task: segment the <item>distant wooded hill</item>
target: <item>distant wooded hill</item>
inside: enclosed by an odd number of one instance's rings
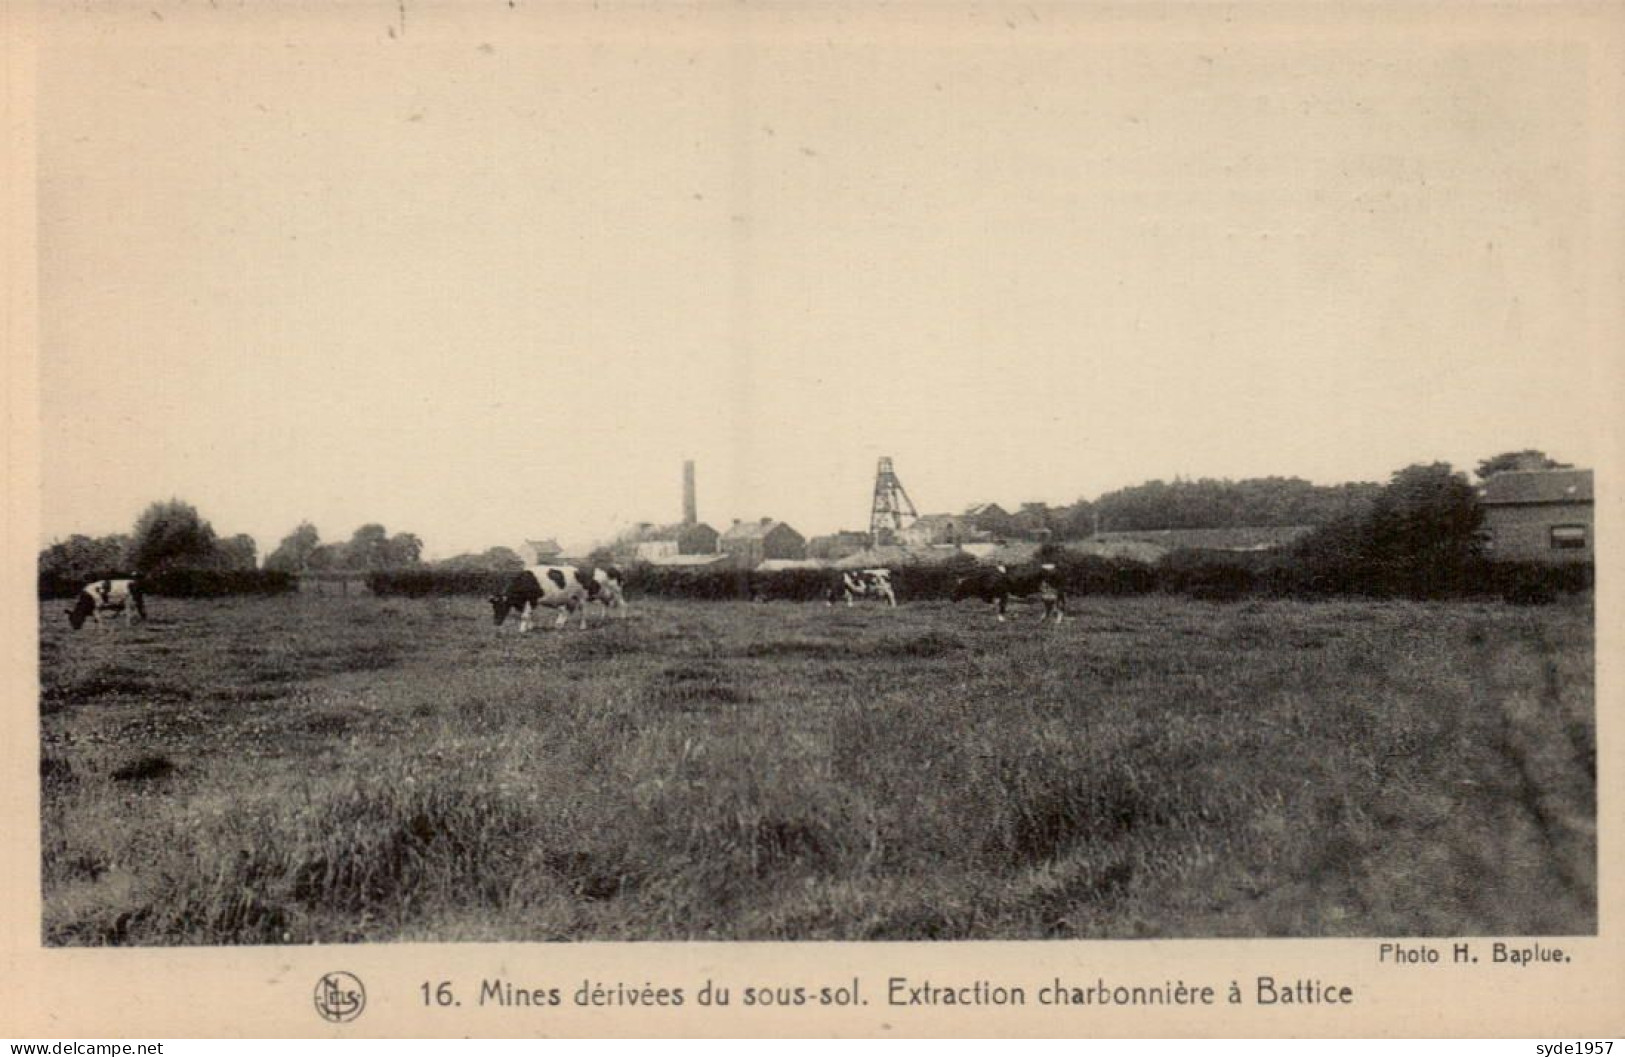
[[[1321,486],[1299,478],[1267,477],[1235,481],[1214,479],[1154,481],[1104,494],[1093,503],[1103,530],[1228,528],[1246,526],[1286,526],[1321,525],[1353,513],[1372,502],[1382,490],[1382,485],[1366,482]]]
[[[1057,508],[1040,503],[1023,504],[1008,528],[1013,535],[1031,536],[1042,528],[1052,540],[1087,539],[1095,530],[1112,531],[1257,527],[1320,526],[1366,509],[1383,488],[1371,481],[1324,486],[1294,477],[1268,477],[1239,480],[1212,479],[1151,481]]]

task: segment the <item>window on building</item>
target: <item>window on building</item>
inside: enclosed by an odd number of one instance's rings
[[[1552,549],[1584,549],[1587,545],[1587,527],[1582,525],[1560,525],[1551,527],[1550,534],[1550,544]]]

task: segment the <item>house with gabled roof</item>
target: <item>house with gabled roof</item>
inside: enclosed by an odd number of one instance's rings
[[[911,546],[963,545],[968,543],[990,541],[994,538],[994,534],[986,530],[969,514],[932,513],[920,516],[897,533],[897,542]]]
[[[1014,526],[1014,520],[1011,514],[998,504],[991,502],[972,504],[966,510],[963,517],[978,532],[994,537],[1008,536]]]
[[[836,561],[870,547],[871,539],[870,533],[851,530],[841,530],[834,533],[810,538],[807,544],[809,558],[827,561]]]
[[[653,561],[657,559],[679,556],[714,555],[718,553],[719,535],[715,529],[703,522],[660,525],[644,522],[622,533],[609,548],[620,561]]]
[[[528,565],[543,565],[555,563],[559,560],[563,553],[562,546],[552,537],[541,540],[526,540],[521,550],[522,556]]]
[[[771,518],[762,518],[756,521],[735,521],[721,536],[719,542],[720,549],[732,557],[740,568],[753,568],[768,559],[803,559],[807,558],[805,537],[785,523]]]
[[[1498,561],[1530,561],[1560,564],[1595,560],[1593,471],[1578,469],[1507,470],[1490,476],[1479,489],[1479,499],[1484,515],[1483,529],[1487,556]]]

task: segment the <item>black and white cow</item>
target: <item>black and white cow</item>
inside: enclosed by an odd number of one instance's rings
[[[136,617],[146,618],[144,598],[138,579],[132,577],[124,579],[105,579],[87,584],[77,595],[74,607],[67,612],[71,627],[76,630],[81,629],[87,619],[94,619],[98,626],[103,626],[103,614],[124,614],[127,623],[133,623]]]
[[[538,608],[547,607],[559,611],[554,625],[558,629],[566,624],[570,614],[579,611],[582,629],[587,627],[587,604],[598,601],[611,611],[625,606],[623,579],[619,570],[612,568],[580,568],[572,566],[536,566],[528,568],[515,576],[503,594],[490,597],[495,625],[501,626],[511,610],[520,614],[519,632],[528,632],[533,625],[532,617]]]
[[[1041,623],[1053,614],[1057,625],[1063,621],[1066,611],[1066,598],[1064,586],[1053,564],[1044,564],[1032,569],[1012,573],[1003,565],[962,578],[955,583],[952,595],[953,602],[975,597],[994,605],[998,622],[1004,622],[1008,599],[1035,597],[1043,603],[1044,609],[1039,618]]]
[[[866,569],[845,571],[831,587],[826,602],[832,606],[838,597],[844,597],[848,607],[852,606],[855,597],[872,597],[886,601],[892,608],[897,605],[895,593],[891,580],[891,571],[885,568]]]

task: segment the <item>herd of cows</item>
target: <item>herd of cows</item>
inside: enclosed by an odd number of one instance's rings
[[[518,573],[502,594],[489,597],[495,625],[502,626],[510,613],[518,613],[520,633],[534,627],[533,616],[542,608],[556,609],[555,628],[565,627],[571,614],[579,612],[582,629],[586,627],[588,606],[596,601],[612,612],[626,606],[624,579],[620,571],[612,567],[537,566]],[[1035,598],[1044,605],[1039,620],[1061,623],[1066,615],[1066,598],[1063,584],[1053,564],[1044,564],[1030,570],[1013,573],[1003,564],[957,580],[952,595],[954,602],[977,597],[993,606],[998,621],[1004,623],[1011,598]],[[841,572],[832,579],[825,600],[830,606],[843,599],[849,608],[857,598],[875,598],[894,608],[898,604],[889,568],[873,568]]]
[[[502,627],[510,613],[518,615],[521,634],[535,626],[534,617],[544,608],[556,611],[555,629],[563,629],[572,614],[579,614],[581,628],[586,629],[588,607],[596,602],[612,613],[626,606],[624,576],[616,567],[547,566],[530,567],[515,575],[502,593],[489,597],[494,624]],[[956,580],[952,594],[954,602],[976,597],[991,605],[999,622],[1005,622],[1010,599],[1034,598],[1044,606],[1039,621],[1063,622],[1066,614],[1066,594],[1054,565],[1048,564],[1014,572],[1001,564]],[[147,615],[138,577],[97,580],[84,586],[67,612],[71,627],[78,631],[89,619],[102,626],[105,618],[122,614],[128,623]],[[825,596],[827,605],[843,599],[849,608],[859,598],[875,598],[894,608],[898,604],[890,569],[876,568],[836,573]]]
[[[533,615],[542,607],[558,610],[554,627],[563,627],[572,613],[580,612],[581,626],[585,629],[587,606],[596,601],[612,611],[625,606],[624,580],[619,569],[563,566],[538,566],[517,574],[502,594],[490,597],[495,625],[502,625],[510,612],[519,614],[519,631],[526,632],[533,626]],[[1013,572],[1002,564],[958,579],[953,587],[953,602],[978,597],[992,606],[998,622],[1005,622],[1009,600],[1032,597],[1044,605],[1039,620],[1061,623],[1066,616],[1066,597],[1063,583],[1053,564],[1043,564],[1031,569]],[[843,599],[849,608],[858,598],[874,598],[894,608],[898,603],[889,568],[873,568],[836,573],[824,598],[830,606]]]

